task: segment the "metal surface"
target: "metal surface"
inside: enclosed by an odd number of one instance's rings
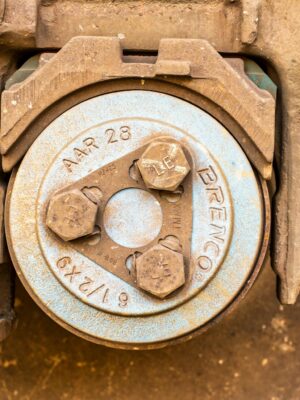
[[[192,2],[167,0],[159,1],[138,0],[132,3],[123,1],[111,2],[104,0],[85,0],[37,1],[6,0],[1,2],[1,13],[2,21],[0,33],[2,45],[12,48],[59,49],[75,36],[107,36],[120,37],[124,51],[157,51],[162,38],[172,38],[204,39],[209,41],[217,51],[223,54],[245,55],[255,58],[280,86],[280,98],[278,104],[277,159],[280,182],[276,199],[276,210],[274,214],[273,266],[280,278],[280,300],[285,303],[295,303],[300,289],[299,255],[300,231],[298,220],[298,211],[299,185],[293,184],[298,180],[299,168],[299,123],[300,85],[299,71],[300,61],[299,38],[300,34],[298,29],[299,21],[300,5],[298,1],[262,0],[227,0],[196,0]],[[24,154],[24,142],[20,148],[20,142],[11,153],[11,158],[20,160],[20,153]],[[191,66],[186,62],[182,64],[176,64],[177,72],[187,72]],[[14,162],[6,160],[10,169]],[[261,111],[257,113],[265,117],[265,112]],[[26,106],[31,100],[23,102]],[[41,89],[41,81],[37,86]],[[237,96],[244,100],[245,96]]]
[[[80,190],[70,190],[63,193],[53,195],[50,200],[47,210],[46,225],[54,232],[64,240],[67,241],[74,240],[93,233],[96,221],[97,213],[98,210],[97,205],[90,200]]]
[[[148,188],[153,189],[171,191],[175,191],[190,171],[190,166],[180,145],[175,143],[162,142],[156,140],[146,149],[137,163],[138,166],[145,183]]]
[[[66,195],[73,191],[87,192],[89,190],[98,190],[99,198],[97,202],[98,208],[98,215],[95,224],[95,230],[92,237],[71,242],[72,247],[97,265],[100,265],[108,271],[134,286],[136,285],[136,277],[134,269],[127,268],[128,260],[138,252],[142,253],[169,237],[177,238],[181,246],[181,250],[187,266],[187,275],[190,276],[191,272],[188,268],[190,264],[192,221],[192,176],[187,177],[181,185],[182,194],[171,200],[163,196],[164,192],[147,189],[143,180],[136,167],[136,162],[142,155],[149,144],[145,144],[119,158],[118,153],[114,154],[115,159],[60,190],[55,196]],[[154,202],[148,204],[152,209],[152,215],[158,217],[158,220],[144,220],[141,212],[144,208],[143,204],[131,204],[128,189],[135,189],[143,193],[149,193]],[[105,297],[106,301],[108,291],[98,274],[97,269],[90,268],[89,279],[99,287],[89,290],[87,282],[78,288],[88,297],[100,289],[105,290]],[[125,210],[119,210],[124,204],[124,200],[128,201],[129,214],[134,213],[140,227],[136,232],[130,222],[119,218]],[[132,139],[132,126],[122,126],[121,133],[122,141],[126,142]],[[109,144],[114,145],[117,141],[115,131],[110,128],[104,131]],[[71,174],[75,166],[71,159],[63,158],[62,163]],[[122,246],[127,230],[131,230],[131,244]],[[173,139],[159,136],[159,142],[179,144]],[[93,143],[93,149],[100,149],[93,137],[83,141]],[[54,271],[61,265],[63,276],[65,265],[57,262]],[[82,151],[77,146],[74,151],[82,157]],[[188,159],[192,162],[191,156],[186,148],[185,152]],[[139,234],[148,229],[147,235],[141,238]],[[145,194],[135,198],[140,201],[145,199]],[[62,176],[60,185],[64,186],[66,182]],[[157,202],[160,208],[161,216],[157,211]],[[62,256],[61,260],[66,260],[66,256]],[[44,252],[48,253],[46,244]],[[123,136],[124,130],[128,133]],[[82,226],[87,224],[81,221]],[[148,241],[151,236],[153,241]],[[142,247],[141,241],[145,242]],[[126,240],[130,239],[126,235]]]
[[[69,329],[91,340],[121,347],[161,346],[164,342],[187,335],[214,318],[234,299],[248,280],[260,250],[264,224],[262,198],[254,173],[245,155],[230,134],[215,120],[203,111],[186,102],[164,94],[144,91],[129,91],[99,96],[81,103],[66,112],[49,125],[31,147],[18,170],[10,195],[6,224],[10,235],[9,247],[20,276],[31,294],[50,315]],[[192,252],[195,268],[189,280],[177,295],[163,302],[141,292],[99,266],[59,240],[45,229],[44,218],[44,206],[49,196],[61,187],[61,182],[72,184],[88,174],[111,162],[115,157],[125,155],[142,145],[158,134],[169,135],[185,144],[191,152],[195,163],[193,178],[193,219]],[[80,288],[82,284],[91,284],[81,280],[88,276],[94,267],[109,293],[88,297]],[[77,159],[75,149],[80,149],[88,138],[93,138],[96,147],[84,157]],[[119,137],[120,127],[129,125],[133,136],[126,142]],[[68,271],[63,268],[57,268],[57,261],[63,257],[68,260]],[[113,129],[118,140],[110,144],[106,129]],[[30,238],[30,249],[24,242],[24,227]],[[36,153],[43,149],[43,158],[36,163]],[[20,219],[26,210],[27,218],[21,229]],[[63,160],[72,161],[72,171],[67,167]],[[28,177],[28,165],[32,173]],[[76,295],[71,295],[65,287]],[[129,317],[138,314],[136,318]]]
[[[200,37],[204,25],[207,37],[219,47],[221,51],[237,51],[244,45],[250,45],[256,42],[260,20],[259,15],[263,2],[259,0],[249,0],[233,1],[215,0],[211,3],[201,0],[196,0],[192,2],[166,0],[162,2],[154,2],[147,0],[136,0],[133,4],[121,1],[109,3],[104,0],[41,0],[28,0],[24,3],[20,0],[2,0],[0,11],[2,15],[2,25],[0,31],[0,43],[12,47],[60,48],[72,37],[81,35],[90,36],[120,36],[127,48],[142,49],[155,49],[159,37],[185,37],[186,32],[190,32],[191,37]],[[180,24],[174,24],[172,20],[175,15],[181,15]],[[223,37],[218,36],[216,27],[222,27]],[[147,32],[142,28],[147,25]]]
[[[60,107],[60,102],[78,100],[78,90],[82,89],[85,97],[96,83],[101,84],[103,90],[109,85],[111,91],[122,90],[123,81],[119,78],[137,77],[140,89],[147,89],[148,81],[158,89],[168,86],[179,97],[187,97],[189,101],[194,102],[221,122],[238,141],[253,164],[265,179],[270,179],[272,172],[272,165],[274,150],[275,101],[271,94],[258,88],[244,73],[231,66],[230,62],[220,56],[208,42],[203,40],[167,39],[161,40],[157,57],[153,62],[148,59],[137,62],[127,62],[122,57],[122,42],[116,38],[78,37],[73,39],[45,65],[20,84],[5,91],[2,96],[1,123],[1,138],[0,145],[3,169],[8,172],[19,161],[33,141],[54,117],[52,108]],[[104,84],[109,80],[113,80],[108,85]],[[35,130],[31,125],[35,120]]]
[[[164,298],[185,284],[185,269],[183,256],[180,253],[164,247],[162,245],[158,245],[151,248],[139,257],[137,258],[136,263],[137,285],[142,289],[162,299]]]

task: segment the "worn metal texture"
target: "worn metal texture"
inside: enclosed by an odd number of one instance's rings
[[[180,144],[155,141],[146,149],[137,163],[142,176],[147,187],[151,189],[170,191],[174,192],[177,189],[191,169]]]
[[[35,48],[36,17],[37,15],[37,0],[2,0],[0,8],[0,45],[5,48],[14,48],[18,49],[23,48]]]
[[[2,162],[4,170],[9,171],[23,155],[28,148],[28,141],[34,139],[30,125],[36,118],[54,103],[76,90],[98,82],[125,77],[159,78],[189,89],[204,98],[207,104],[204,109],[210,112],[226,126],[237,139],[244,150],[263,177],[267,179],[271,178],[274,144],[275,100],[268,92],[260,89],[249,80],[245,74],[240,74],[216,52],[208,42],[201,40],[183,40],[165,39],[160,42],[157,60],[155,63],[140,62],[127,63],[122,60],[122,49],[120,40],[116,38],[79,37],[73,39],[45,65],[20,84],[3,92],[2,96],[1,125],[1,137],[0,148],[3,155]],[[178,75],[196,79],[171,78]],[[114,91],[118,90],[117,81]],[[164,74],[171,77],[163,78]]]
[[[261,0],[250,0],[232,1],[216,0],[209,2],[198,0],[193,2],[168,0],[161,1],[140,0],[132,2],[97,0],[44,0],[40,1],[34,0],[23,2],[19,0],[2,0],[0,4],[0,20],[2,24],[0,32],[1,43],[8,47],[21,48],[60,48],[74,36],[119,36],[124,42],[126,48],[138,49],[157,49],[156,45],[161,37],[187,37],[186,32],[191,32],[190,37],[198,37],[204,26],[207,39],[223,51],[238,50],[242,44],[250,45],[256,40],[258,31],[259,13],[261,9]],[[216,25],[222,30],[222,35],[216,35]],[[176,20],[177,15],[181,15],[181,21]]]
[[[136,263],[137,285],[142,289],[162,299],[172,293],[177,289],[184,285],[185,281],[185,269],[183,256],[180,253],[167,248],[161,245],[158,245],[151,248],[139,257],[137,258]]]
[[[64,240],[67,241],[74,240],[93,233],[96,221],[97,213],[98,209],[96,204],[89,199],[79,190],[71,190],[58,194],[52,196],[48,205],[46,223],[48,227]]]
[[[240,147],[224,127],[202,110],[184,101],[168,95],[147,91],[131,91],[96,96],[71,108],[51,123],[37,139],[26,155],[10,189],[6,223],[11,254],[21,279],[34,298],[49,315],[69,329],[91,340],[110,345],[135,348],[164,346],[169,340],[189,335],[224,310],[240,292],[247,281],[252,282],[251,275],[261,249],[264,223],[269,224],[268,219],[264,220],[262,199],[259,186],[249,162]],[[126,284],[73,249],[60,241],[46,229],[44,221],[44,207],[52,193],[61,187],[61,182],[72,184],[90,172],[135,149],[148,142],[152,132],[159,137],[163,134],[181,141],[191,151],[194,162],[193,187],[193,215],[192,258],[195,262],[195,270],[191,278],[176,296],[162,302]],[[110,295],[103,300],[103,296],[87,296],[87,292],[81,290],[84,278],[89,276],[93,269]],[[74,149],[80,149],[87,138],[92,138],[98,147],[83,158],[77,158]],[[130,140],[122,140],[118,133],[123,125],[129,126],[132,135]],[[22,245],[24,224],[19,224],[26,209],[25,227],[31,246]],[[57,262],[63,257],[69,257],[68,270],[57,268]],[[115,131],[116,142],[111,143],[108,132]],[[71,173],[65,163],[66,159],[74,161]],[[43,147],[43,159],[36,159],[36,155]],[[64,307],[61,306],[60,298],[64,298]],[[137,318],[127,318],[138,313]],[[36,162],[39,168],[31,168]],[[29,164],[32,172],[28,177]]]
[[[298,265],[300,244],[300,228],[296,217],[299,213],[298,206],[299,186],[293,183],[298,180],[299,151],[299,130],[300,82],[299,73],[300,61],[298,18],[300,11],[299,1],[263,0],[259,1],[237,0],[215,0],[211,1],[199,0],[192,2],[184,1],[137,1],[128,3],[123,1],[111,2],[94,0],[88,1],[71,0],[59,1],[35,2],[38,14],[35,19],[36,8],[30,8],[30,20],[38,23],[30,23],[29,34],[20,38],[19,33],[18,12],[12,13],[14,23],[10,33],[3,33],[5,46],[16,47],[60,48],[76,35],[120,36],[123,49],[144,51],[157,50],[161,39],[166,37],[183,38],[205,38],[220,52],[258,57],[267,68],[273,70],[277,83],[281,86],[282,130],[278,130],[277,150],[280,175],[279,189],[276,198],[274,221],[274,241],[273,264],[281,279],[280,297],[282,302],[295,303],[300,289],[300,269]],[[18,2],[11,0],[2,3],[1,13],[4,18],[5,3],[12,5]],[[35,43],[31,40],[34,31]],[[181,69],[187,70],[186,63]],[[30,3],[22,2],[22,7]]]
[[[172,37],[177,38],[187,37],[194,38],[202,38],[203,34],[219,51],[228,52],[238,51],[243,44],[248,45],[253,43],[257,37],[258,29],[260,20],[259,16],[261,0],[248,0],[234,1],[214,0],[210,1],[198,0],[191,2],[184,0],[179,1],[167,0],[160,1],[142,0],[131,2],[118,1],[112,2],[93,0],[88,2],[81,0],[71,1],[73,0],[57,1],[44,1],[39,4],[36,32],[36,43],[39,48],[62,48],[73,36],[119,36],[127,49],[157,50],[159,39]],[[65,23],[71,20],[72,24]]]
[[[72,247],[83,255],[130,284],[136,286],[136,276],[134,268],[129,268],[127,264],[131,258],[148,250],[171,236],[178,240],[186,266],[186,275],[190,276],[191,237],[192,233],[193,182],[191,176],[185,179],[181,186],[182,193],[174,193],[175,198],[169,199],[163,191],[148,190],[137,169],[134,176],[132,171],[136,162],[150,145],[146,144],[118,158],[117,152],[112,161],[60,190],[54,196],[68,193],[75,190],[85,192],[89,189],[98,190],[99,196],[97,203],[98,207],[98,214],[93,235],[71,243]],[[128,125],[123,125],[118,132],[111,128],[105,130],[108,142],[112,146],[123,140],[125,149],[131,146],[126,141],[132,141],[133,125],[127,121]],[[70,175],[76,165],[72,159],[63,158],[63,163]],[[83,143],[90,143],[94,153],[99,147],[94,137],[83,139]],[[159,137],[155,140],[169,144],[178,144],[177,140],[167,137]],[[78,156],[77,160],[82,160],[83,154],[79,148],[75,148]],[[88,296],[90,296],[87,283],[82,285]],[[192,165],[192,158],[186,148],[186,155]],[[63,187],[65,182],[63,178],[58,182]],[[92,162],[89,166],[92,170],[96,163]],[[144,203],[148,196],[148,208]],[[148,133],[152,135],[151,124]],[[64,261],[61,265],[62,269],[66,266]],[[93,275],[93,280],[99,280]],[[131,195],[136,202],[132,202]],[[86,151],[85,156],[90,155]],[[128,214],[124,220],[124,215]],[[100,289],[104,286],[100,284]]]

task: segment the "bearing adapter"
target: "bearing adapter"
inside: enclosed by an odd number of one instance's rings
[[[206,109],[213,110],[214,106],[189,89],[180,90],[171,82],[143,80],[114,80],[79,91],[49,110],[51,117],[44,126],[36,119],[30,123],[32,137],[37,135],[11,179],[6,208],[6,227],[11,257],[22,281],[31,295],[52,318],[73,332],[95,342],[122,348],[150,348],[181,340],[201,331],[235,305],[251,286],[261,266],[267,247],[269,231],[269,200],[265,182],[253,169],[241,146],[228,130],[231,125],[238,139],[240,133],[232,118],[219,122],[220,110],[209,114]],[[262,148],[260,154],[253,158],[263,177],[269,174],[269,150]],[[263,100],[269,107],[272,101],[267,93],[262,93]],[[257,143],[254,138],[247,151],[249,156]],[[2,140],[2,146],[6,146],[13,137],[8,135]],[[178,74],[186,64],[181,62],[175,66]],[[22,139],[22,148],[27,144],[14,130],[15,138]],[[203,108],[190,100],[197,97]],[[106,84],[111,85],[110,90],[102,91]],[[166,68],[166,61],[161,61],[160,68]],[[8,156],[14,158],[14,148]],[[253,98],[257,100],[258,90]]]

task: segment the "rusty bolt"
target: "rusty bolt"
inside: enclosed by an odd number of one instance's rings
[[[154,141],[156,142],[152,142],[142,155],[137,164],[147,188],[170,191],[175,191],[190,171],[190,167],[180,144],[172,142]]]
[[[175,252],[160,245],[156,245],[148,250],[142,255],[136,259],[136,267],[137,285],[144,290],[159,298],[164,298],[171,293],[183,285],[185,282],[184,263],[182,254]]]
[[[73,240],[87,235],[92,233],[94,228],[98,206],[91,201],[79,190],[71,190],[59,194],[55,194],[50,200],[47,212],[46,223],[48,227],[64,240],[67,241]]]

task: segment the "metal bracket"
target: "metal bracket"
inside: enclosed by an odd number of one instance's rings
[[[161,40],[156,63],[127,63],[123,61],[121,44],[118,38],[78,37],[73,39],[45,65],[21,83],[3,92],[2,97],[1,136],[0,146],[3,157],[3,169],[9,171],[19,161],[35,138],[29,128],[36,118],[57,101],[79,89],[99,82],[119,78],[138,77],[158,80],[172,83],[188,89],[206,99],[213,106],[208,106],[210,112],[226,126],[236,138],[248,156],[264,178],[271,178],[274,147],[274,129],[275,101],[269,93],[256,87],[245,75],[241,75],[227,63],[206,40],[167,39]],[[143,80],[140,87],[143,89]]]
[[[177,238],[180,244],[186,268],[186,277],[190,275],[190,246],[192,227],[192,193],[193,185],[191,172],[182,183],[182,193],[178,196],[174,193],[170,193],[148,189],[138,171],[133,174],[134,178],[130,176],[130,169],[134,167],[134,162],[139,159],[149,144],[149,143],[102,167],[71,185],[60,190],[55,194],[61,194],[70,190],[79,190],[84,193],[90,188],[97,188],[102,195],[98,200],[94,200],[98,206],[99,211],[96,223],[97,229],[92,235],[68,242],[76,250],[133,286],[136,286],[136,277],[134,272],[126,268],[126,260],[137,252],[143,253],[155,245],[162,244],[165,238],[172,236]],[[162,226],[158,236],[148,244],[137,248],[124,247],[110,238],[104,226],[104,211],[108,202],[116,192],[130,188],[138,188],[151,193],[159,203],[162,210]],[[184,152],[191,166],[193,164],[192,157],[185,147]],[[164,141],[165,138],[158,137],[154,141]],[[168,142],[177,142],[169,138]]]

